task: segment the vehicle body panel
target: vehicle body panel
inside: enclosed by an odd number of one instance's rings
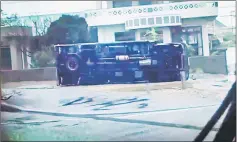
[[[184,69],[185,64],[182,58],[186,58],[182,44],[177,43],[165,44],[155,44],[154,42],[142,41],[134,41],[132,42],[125,42],[103,43],[89,43],[70,45],[57,45],[55,46],[57,54],[57,69],[59,73],[59,76],[63,74],[67,74],[68,78],[73,78],[72,76],[83,82],[90,82],[90,84],[98,84],[112,82],[128,82],[143,81],[147,80],[152,82],[163,81],[175,81],[179,78],[180,70]],[[68,58],[73,56],[78,59],[79,68],[75,71],[70,71],[66,64]],[[177,79],[171,79],[173,75]]]

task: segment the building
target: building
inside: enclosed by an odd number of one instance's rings
[[[20,27],[15,26],[11,27],[1,27],[1,35],[0,54],[0,66],[1,70],[13,70],[26,69],[30,68],[30,66],[31,60],[29,56],[27,56],[26,50],[29,50],[29,37],[32,36],[32,28],[30,27]]]
[[[32,20],[37,21],[43,21],[43,19],[48,18],[52,21],[56,20],[64,14],[73,15],[78,15],[85,18],[90,28],[91,39],[92,38],[94,42],[107,42],[122,41],[147,40],[146,34],[151,28],[155,28],[159,38],[159,42],[165,43],[174,42],[180,42],[181,37],[185,40],[187,44],[196,50],[196,56],[210,56],[209,41],[208,35],[210,31],[208,25],[214,21],[218,15],[218,2],[214,1],[169,1],[145,0],[129,1],[131,0],[120,1],[116,1],[95,1],[97,6],[95,10],[89,10],[80,12],[59,14],[39,15],[34,15],[26,17],[20,17],[24,22],[33,27],[33,35],[35,35],[34,25],[32,24]]]
[[[141,0],[137,1],[114,1],[98,2],[98,10],[90,11],[84,13],[86,19],[90,27],[91,26],[95,26],[98,31],[98,42],[106,42],[126,40],[146,40],[144,36],[149,28],[154,27],[156,28],[158,33],[162,35],[160,41],[165,43],[172,42],[179,42],[181,36],[185,39],[188,44],[197,50],[197,55],[201,55],[208,56],[209,54],[208,28],[208,24],[214,21],[218,14],[218,3],[211,1],[206,2],[204,1],[194,1],[178,2],[158,1]]]
[[[158,34],[160,38],[160,42],[168,43],[169,42],[179,42],[181,37],[186,40],[187,44],[196,49],[196,55],[209,56],[209,41],[208,37],[209,29],[208,25],[214,21],[218,15],[218,2],[214,1],[168,1],[146,0],[142,0],[134,1],[127,0],[123,1],[96,1],[97,5],[96,10],[89,10],[80,12],[70,13],[63,13],[65,14],[74,15],[78,15],[82,17],[85,17],[87,22],[90,27],[90,31],[94,42],[108,42],[130,40],[146,40],[148,39],[144,36],[149,28],[156,28]],[[37,20],[35,19],[41,20],[45,18],[49,18],[53,21],[58,19],[62,14],[53,14],[51,15],[30,16],[30,19]],[[23,17],[24,20],[29,19],[29,17]]]

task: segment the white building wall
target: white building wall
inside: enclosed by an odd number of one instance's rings
[[[102,9],[103,7],[102,8],[103,4],[102,2],[104,1],[97,1],[95,2],[96,4],[96,9]]]
[[[17,50],[17,45],[16,40],[15,42],[14,40],[10,42],[10,46],[11,58],[12,70],[16,70],[23,69],[23,67],[22,56],[21,51]]]
[[[98,42],[114,42],[115,40],[115,32],[125,32],[125,25],[123,24],[119,25],[114,25],[102,26],[98,26]]]
[[[209,56],[210,54],[209,43],[208,34],[208,30],[207,23],[206,25],[202,25],[202,34],[203,48],[203,56]]]
[[[192,18],[188,19],[182,19],[182,25],[183,27],[190,26],[199,26],[204,25],[211,21],[210,19],[200,18]]]
[[[163,42],[166,43],[171,43],[172,42],[172,38],[171,31],[169,27],[163,27]]]
[[[141,32],[138,28],[138,30],[136,30],[135,35],[136,41],[140,41],[141,40],[140,33]]]

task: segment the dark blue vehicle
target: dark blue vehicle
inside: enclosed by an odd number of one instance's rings
[[[185,72],[185,79],[188,80],[189,76],[189,64],[188,60],[187,51],[186,47],[182,46],[184,45],[180,43],[170,43],[166,44],[154,44],[150,51],[151,58],[153,62],[157,62],[157,64],[155,66],[151,67],[152,72],[149,73],[151,78],[147,80],[154,82],[161,82],[176,81],[180,81],[181,79],[180,72],[183,71]]]
[[[56,45],[55,48],[57,53],[57,71],[58,85],[75,84],[73,85],[82,84],[102,84],[106,83],[127,82],[134,82],[147,80],[151,82],[166,81],[176,81],[180,80],[180,70],[184,69],[188,72],[187,68],[185,68],[187,63],[182,60],[186,57],[184,53],[183,46],[180,44],[168,44],[160,45],[153,42],[143,41],[134,41],[130,42],[99,43],[72,44],[74,45]]]

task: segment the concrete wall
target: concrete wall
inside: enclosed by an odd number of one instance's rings
[[[6,71],[2,71],[0,72],[2,83],[9,82],[29,81],[41,81],[56,80],[56,68],[52,67],[48,68],[33,69],[23,70],[18,70]]]
[[[52,67],[48,67],[50,68],[31,69],[25,70],[20,70],[4,71],[0,72],[0,75],[2,79],[2,83],[9,82],[29,81],[49,81],[56,80],[56,68]],[[227,74],[227,64],[226,59],[224,55],[219,55],[221,56],[214,56],[206,57],[204,56],[190,57],[189,62],[190,60],[190,68],[194,70],[195,69],[199,68],[203,70],[205,72],[203,73],[222,74]]]
[[[189,59],[190,65],[190,69],[194,70],[198,68],[203,70],[204,73],[221,74],[228,74],[227,65],[226,56],[224,55],[219,55],[217,56],[204,56],[190,57]]]

